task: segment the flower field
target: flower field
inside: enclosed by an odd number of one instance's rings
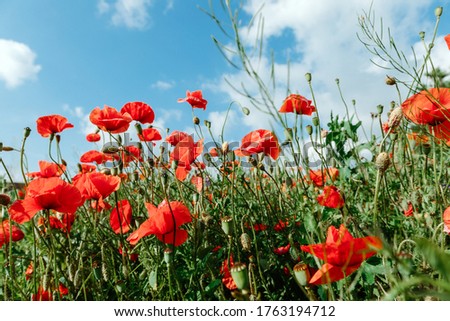
[[[306,93],[289,92],[281,105],[266,106],[278,124],[276,129],[262,128],[250,131],[238,143],[214,137],[211,127],[216,125],[201,117],[209,102],[201,90],[187,91],[185,97],[177,98],[181,108],[192,108],[195,134],[174,130],[164,132],[152,126],[158,115],[148,102],[129,102],[119,108],[108,106],[92,108],[89,119],[98,129],[85,137],[94,146],[80,157],[77,172],[70,171],[60,147],[74,126],[64,115],[44,115],[36,119],[36,128],[25,128],[22,146],[14,148],[2,141],[0,153],[20,152],[20,170],[24,184],[14,184],[4,161],[0,161],[6,174],[1,181],[0,207],[2,211],[0,229],[0,300],[262,300],[279,301],[302,300],[450,300],[450,191],[449,187],[450,137],[450,83],[435,70],[428,54],[420,65],[410,67],[399,54],[396,61],[375,35],[369,17],[360,21],[364,36],[363,43],[371,51],[376,45],[404,79],[388,76],[385,83],[399,93],[399,99],[388,106],[379,106],[372,113],[373,129],[366,139],[362,138],[362,123],[355,112],[331,116],[329,123],[321,123],[320,104],[314,98],[314,76],[307,72],[305,80],[311,90]],[[24,160],[29,135],[39,135],[48,145],[48,158],[39,162],[39,171],[28,172]],[[267,88],[260,82],[262,100],[269,101]],[[315,155],[315,162],[302,149],[308,145]],[[250,110],[242,106],[242,117],[252,117]],[[126,135],[134,135],[140,140],[130,143]],[[241,55],[244,67],[249,68],[244,51]],[[438,22],[442,14],[442,7],[435,10]],[[450,56],[450,38],[449,34],[445,39]],[[402,98],[400,91],[406,88],[408,95]],[[259,81],[251,69],[245,70]]]

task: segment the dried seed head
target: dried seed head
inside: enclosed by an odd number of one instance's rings
[[[390,127],[393,131],[399,125],[403,117],[403,112],[401,107],[399,106],[392,110],[389,116],[388,123],[389,129]]]
[[[375,165],[380,171],[384,172],[389,166],[390,162],[389,155],[385,152],[381,152],[377,157],[375,161]]]
[[[240,237],[240,241],[243,249],[244,251],[248,251],[248,253],[251,249],[251,246],[252,244],[250,236],[246,233],[242,233]]]

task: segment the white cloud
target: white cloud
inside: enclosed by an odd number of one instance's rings
[[[161,90],[168,90],[174,87],[175,83],[174,81],[163,81],[159,80],[157,81],[151,85],[151,88],[153,88]]]
[[[97,4],[97,8],[100,14],[105,14],[111,12],[111,21],[113,25],[118,26],[124,26],[130,29],[145,29],[151,24],[149,12],[148,13],[149,9],[153,2],[152,0],[117,0],[113,3],[108,2],[105,0],[99,0]]]
[[[313,88],[323,126],[328,122],[330,113],[345,115],[345,108],[340,98],[335,79],[339,77],[344,96],[352,114],[351,100],[355,98],[359,117],[364,121],[366,127],[370,127],[370,112],[374,112],[378,104],[389,106],[390,101],[396,100],[398,96],[393,88],[385,85],[384,80],[386,74],[392,72],[374,67],[370,61],[372,57],[356,36],[361,30],[358,24],[358,17],[372,6],[375,17],[376,28],[380,28],[380,18],[383,18],[384,36],[389,47],[386,30],[388,26],[398,48],[403,49],[407,55],[413,42],[417,40],[419,31],[424,30],[431,34],[433,29],[434,15],[429,0],[410,1],[406,0],[391,1],[387,0],[349,0],[344,3],[333,0],[314,1],[304,0],[266,1],[262,9],[260,0],[248,0],[242,9],[251,16],[260,11],[264,20],[263,42],[265,46],[261,60],[256,56],[251,58],[251,62],[265,83],[269,84],[271,68],[270,50],[276,50],[275,70],[276,74],[275,84],[277,89],[272,94],[275,108],[279,108],[286,94],[288,69],[285,57],[290,53],[290,89],[311,99],[312,95],[304,76],[305,72],[312,72]],[[258,95],[258,87],[245,72],[238,71],[224,75],[238,89],[243,83],[251,94]],[[241,124],[253,129],[269,126],[270,117],[252,109],[251,115],[242,119]],[[214,80],[212,87],[227,94],[231,100],[240,102],[248,107],[248,100],[234,91],[223,81]],[[240,20],[241,39],[247,47],[255,44],[255,38],[258,33],[256,22],[251,28]],[[435,60],[448,65],[448,50],[435,48]],[[424,12],[429,12],[429,20],[423,18]],[[275,41],[276,47],[270,48]]]
[[[7,88],[12,89],[17,87],[24,83],[27,80],[34,80],[41,69],[40,65],[35,64],[36,54],[25,44],[11,40],[4,39],[0,39],[0,80],[4,81]]]

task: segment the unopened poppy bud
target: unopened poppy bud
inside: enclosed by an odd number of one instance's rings
[[[396,83],[396,81],[395,77],[390,76],[386,76],[385,83],[390,86],[395,85]]]
[[[340,79],[338,78],[336,78],[335,81],[338,86],[340,83]]]
[[[427,155],[430,153],[431,149],[431,144],[427,143],[423,143],[422,146],[424,154]]]
[[[3,146],[0,150],[1,151],[5,151],[6,152],[15,150],[11,147],[7,146]]]
[[[285,128],[284,131],[285,137],[286,135],[286,140],[288,141],[292,141],[293,137],[293,132],[292,128]]]
[[[311,125],[307,125],[306,128],[306,130],[307,134],[311,136],[313,132],[313,129]]]
[[[298,262],[293,268],[294,276],[297,281],[301,286],[307,286],[311,277],[310,275],[308,266],[304,263],[302,262]]]
[[[443,7],[437,7],[434,12],[436,17],[440,17],[442,15],[443,11]]]
[[[196,116],[194,117],[193,118],[193,122],[195,125],[199,125],[200,121],[200,119]]]
[[[104,146],[103,145],[102,152],[105,154],[114,154],[118,152],[119,150],[119,149],[116,145],[108,144]]]
[[[167,265],[171,265],[173,261],[173,250],[169,248],[166,248],[164,251],[164,260]]]
[[[389,166],[390,162],[389,155],[385,152],[381,152],[377,157],[375,161],[375,165],[380,171],[384,172]]]
[[[318,117],[316,116],[312,118],[312,124],[317,127],[317,125],[318,127],[320,122]]]
[[[257,167],[259,170],[264,171],[265,169],[264,164],[263,163],[259,163]]]
[[[233,230],[233,218],[230,216],[225,216],[221,218],[221,225],[222,229],[226,235],[230,236],[232,234]]]
[[[258,164],[256,159],[252,157],[249,157],[248,160],[250,164],[254,167],[257,167]]]
[[[422,32],[419,32],[419,36],[421,40],[424,40],[425,36],[425,32],[424,31],[420,31]]]
[[[222,152],[225,156],[227,154],[229,150],[229,146],[228,142],[224,141],[226,142],[223,142],[222,147]]]
[[[293,246],[292,245],[289,249],[289,253],[292,260],[295,261],[299,261],[300,258],[299,253],[297,248]]]
[[[61,136],[58,134],[56,134],[55,137],[57,143],[59,144],[61,140]]]
[[[251,249],[251,245],[252,245],[250,236],[246,233],[242,233],[240,237],[240,241],[243,249],[245,251],[250,251]]]
[[[27,126],[24,130],[24,136],[25,138],[29,137],[30,133],[31,133],[31,129],[28,127]]]
[[[99,171],[102,173],[106,175],[111,175],[111,171],[110,169],[105,167],[106,168],[103,168]]]
[[[135,125],[136,132],[137,130],[138,135],[142,135],[142,128],[141,124],[137,123]]]
[[[242,107],[242,112],[247,116],[250,114],[250,110],[246,107]]]
[[[122,144],[123,140],[122,141],[122,136],[121,135],[117,135],[117,140],[120,145]]]
[[[0,196],[0,205],[7,206],[10,204],[11,200],[10,196],[6,194],[1,193]]]
[[[312,77],[311,72],[310,74],[309,72],[305,74],[305,78],[308,83],[310,83],[312,81]]]
[[[377,105],[377,111],[380,116],[383,112],[384,108],[384,106],[383,105]]]
[[[63,166],[67,166],[67,162],[63,159],[61,159],[61,163]]]
[[[52,142],[55,136],[54,132],[53,134],[52,132],[49,137],[50,142]]]
[[[231,275],[236,285],[239,290],[244,290],[249,288],[249,283],[248,270],[246,264],[244,263],[236,262],[230,269]]]
[[[204,124],[206,128],[207,126],[208,130],[211,126],[211,122],[207,120],[204,120]]]
[[[137,142],[135,143],[137,148],[141,150],[143,150],[143,146],[141,142]]]

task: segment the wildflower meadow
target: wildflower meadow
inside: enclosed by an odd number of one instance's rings
[[[450,300],[450,170],[450,85],[446,74],[433,64],[431,56],[440,20],[446,15],[441,7],[435,10],[436,26],[431,32],[418,34],[427,50],[424,57],[411,62],[392,36],[380,33],[377,19],[370,11],[359,18],[360,31],[356,40],[386,65],[386,83],[399,97],[388,106],[373,105],[371,129],[364,126],[354,102],[342,101],[344,113],[334,113],[327,124],[322,121],[321,104],[314,96],[314,73],[306,73],[304,80],[310,91],[298,92],[293,84],[286,91],[285,100],[280,104],[274,103],[270,84],[254,71],[247,49],[240,46],[237,14],[229,3],[224,2],[234,34],[234,48],[242,69],[259,87],[259,96],[251,95],[234,83],[245,101],[262,110],[277,123],[275,127],[251,130],[237,142],[214,136],[211,129],[216,125],[201,115],[208,107],[208,97],[195,87],[172,99],[182,108],[191,108],[195,132],[188,133],[173,129],[165,131],[152,126],[158,115],[149,102],[131,101],[121,106],[94,107],[88,118],[98,129],[85,137],[92,145],[75,164],[67,163],[60,147],[74,128],[69,116],[60,114],[43,115],[36,120],[36,128],[25,128],[21,146],[12,146],[6,141],[1,142],[0,162],[6,174],[0,179],[0,300],[189,301],[244,300],[288,301],[301,300],[327,301],[420,300]],[[27,138],[31,135],[39,136],[48,145],[48,158],[39,161],[39,171],[30,172],[26,163]],[[22,181],[14,181],[1,157],[6,153],[19,153],[21,162],[13,169],[21,173]],[[237,100],[223,109],[237,108],[242,117],[252,117],[251,110]],[[209,12],[210,17],[221,27],[224,23]],[[216,41],[219,51],[227,52],[226,46]],[[445,39],[450,60],[450,34]],[[139,141],[129,141],[129,135],[137,135]],[[339,79],[335,82],[341,94]]]

